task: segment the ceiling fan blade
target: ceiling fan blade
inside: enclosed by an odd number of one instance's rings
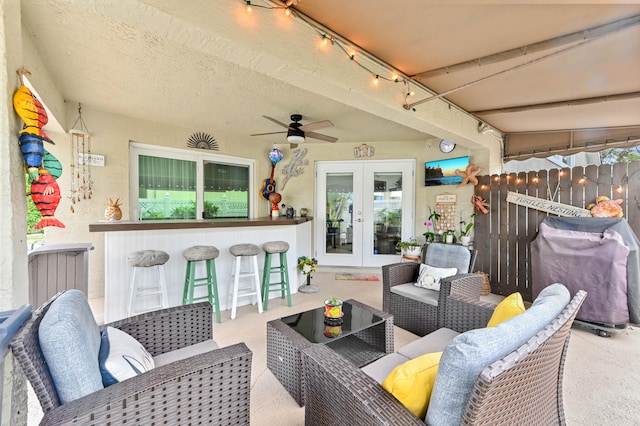
[[[336,142],[338,139],[334,137],[329,136],[313,132],[305,132],[305,136],[308,137],[321,140],[328,142]]]
[[[311,131],[318,130],[324,128],[333,126],[332,122],[328,120],[323,120],[325,121],[321,121],[304,125],[300,126],[300,128],[299,129],[306,132]]]
[[[272,132],[256,134],[252,134],[249,136],[259,136],[266,135],[279,134],[288,133],[285,131],[282,131],[278,132]]]
[[[281,126],[286,128],[290,128],[288,124],[285,124],[273,118],[266,116],[262,116],[265,118]]]

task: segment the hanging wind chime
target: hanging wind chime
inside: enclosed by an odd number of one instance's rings
[[[75,213],[74,205],[82,200],[91,199],[92,195],[91,158],[91,139],[90,134],[82,118],[81,107],[81,103],[78,106],[78,117],[69,132],[70,142],[70,166],[71,170],[70,189],[70,195],[71,205],[70,209],[71,213]]]

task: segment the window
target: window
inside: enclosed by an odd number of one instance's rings
[[[156,219],[243,218],[251,217],[252,210],[251,201],[254,163],[253,160],[170,148],[149,146],[130,142],[131,161],[130,206],[130,216],[144,220]]]

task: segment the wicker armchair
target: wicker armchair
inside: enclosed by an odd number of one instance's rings
[[[432,243],[427,246],[423,258],[423,263],[436,267],[444,268],[457,267],[459,271],[464,270],[464,273],[442,279],[439,292],[426,289],[415,289],[406,285],[417,282],[420,264],[412,262],[402,262],[382,266],[383,286],[383,311],[394,315],[394,324],[419,336],[423,336],[443,326],[448,296],[454,294],[464,295],[479,300],[483,280],[482,276],[470,273],[473,269],[477,254],[476,250],[469,251],[466,247],[450,244]],[[435,294],[428,303],[420,297],[415,298],[395,292],[403,287],[415,295],[418,291],[426,294]],[[394,286],[403,286],[395,289]]]
[[[485,367],[477,379],[466,405],[461,424],[467,425],[538,425],[565,424],[562,396],[562,384],[564,364],[571,327],[576,314],[586,296],[585,292],[580,291],[558,316],[528,341],[499,360]],[[307,401],[305,408],[305,425],[333,424],[338,425],[362,424],[373,425],[425,425],[424,421],[411,414],[400,402],[387,392],[373,379],[325,345],[315,345],[304,350],[303,355]],[[489,319],[494,306],[461,296],[453,295],[454,303],[447,312],[459,311],[447,319],[450,324],[455,324],[461,331],[467,326],[473,328]]]
[[[71,424],[96,425],[129,423],[138,425],[149,424],[187,424],[196,423],[219,424],[250,424],[250,388],[252,353],[244,343],[214,350],[162,366],[67,403],[61,404],[39,344],[38,328],[51,303],[63,293],[59,293],[32,314],[10,344],[13,354],[33,387],[44,412],[44,417],[41,424]],[[208,301],[146,313],[109,324],[126,332],[138,340],[153,356],[212,339],[212,309]]]

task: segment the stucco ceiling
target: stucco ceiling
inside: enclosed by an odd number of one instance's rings
[[[329,119],[335,126],[319,132],[339,138],[340,142],[424,140],[430,136],[464,138],[464,133],[450,135],[442,126],[429,124],[441,115],[431,110],[438,99],[415,105],[415,114],[402,108],[401,84],[369,96],[353,83],[358,78],[369,81],[368,71],[344,58],[344,52],[323,53],[318,42],[318,27],[356,45],[402,73],[416,88],[422,85],[437,94],[448,92],[446,99],[505,133],[640,125],[640,24],[607,34],[578,47],[580,40],[560,45],[557,37],[585,30],[640,15],[640,5],[593,1],[586,3],[464,2],[409,0],[394,3],[382,0],[294,0],[291,5],[302,14],[296,18],[285,17],[281,10],[254,9],[249,18],[242,0],[142,0],[95,1],[87,0],[23,0],[23,23],[64,99],[110,112],[188,127],[231,128],[241,135],[279,130],[276,125],[260,117],[265,114],[287,123],[290,113],[303,113],[303,123]],[[422,74],[477,59],[472,67],[440,73]],[[523,54],[482,65],[500,53],[519,48]],[[407,102],[420,101],[434,96],[423,90]],[[551,40],[550,46],[535,51],[531,44]],[[273,6],[281,3],[253,0],[255,6]],[[307,17],[320,25],[312,26],[304,22]]]

